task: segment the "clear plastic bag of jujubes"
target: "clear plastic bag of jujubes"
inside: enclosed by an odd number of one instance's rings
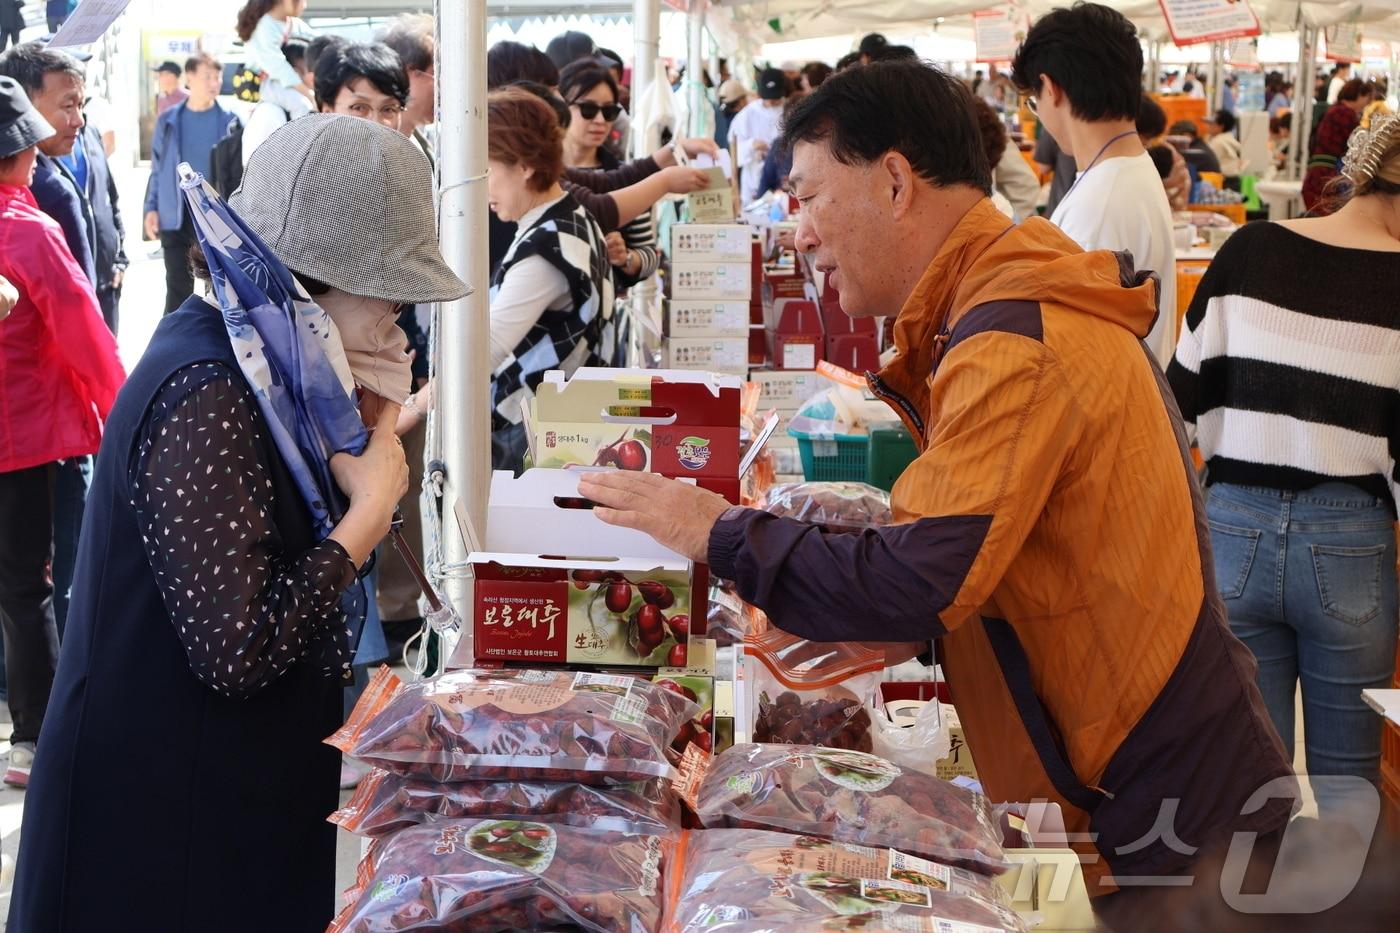
[[[810,745],[870,752],[873,746],[870,708],[877,704],[884,662],[883,653],[850,643],[813,643],[776,629],[747,636],[744,646],[752,737],[755,742]]]
[[[386,933],[402,931],[458,931],[476,933],[571,930],[599,933],[649,933],[659,928],[663,905],[663,873],[674,852],[674,836],[624,833],[524,820],[447,820],[410,827],[375,841],[360,868],[356,887],[348,893],[349,904],[333,922],[327,933]]]
[[[665,752],[682,728],[699,710],[691,700],[636,677],[533,670],[454,671],[420,682],[403,684],[386,668],[374,677],[348,722],[327,741],[356,760],[399,774],[442,782],[486,780],[527,780],[573,782],[602,785],[676,776]]]

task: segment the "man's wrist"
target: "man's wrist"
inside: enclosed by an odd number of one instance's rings
[[[726,579],[734,579],[736,557],[749,523],[748,517],[757,514],[757,510],[740,506],[732,506],[719,516],[710,529],[707,544],[707,562],[713,575]]]

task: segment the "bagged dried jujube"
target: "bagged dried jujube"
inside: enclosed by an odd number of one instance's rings
[[[737,827],[783,831],[861,845],[888,847],[936,862],[989,874],[1001,873],[1007,866],[989,801],[981,795],[923,773],[905,769],[877,756],[849,750],[808,746],[739,744],[712,758],[698,789],[696,812],[706,827]]]
[[[680,826],[679,804],[669,782],[662,779],[602,787],[575,783],[517,782],[482,782],[440,783],[375,769],[362,780],[348,803],[330,817],[330,821],[353,833],[375,837],[412,825],[446,819],[479,818],[509,819],[518,818],[614,831],[664,834]]]
[[[699,707],[686,697],[635,677],[537,670],[454,671],[420,682],[403,684],[385,667],[373,678],[346,724],[326,741],[355,759],[397,773],[446,783],[484,780],[574,782],[598,785],[676,776],[665,752],[683,725],[695,716]]]
[[[775,515],[818,525],[832,532],[857,532],[894,523],[889,494],[873,486],[856,482],[804,482],[772,486],[766,493],[763,509]]]
[[[683,845],[679,873],[670,878],[672,914],[676,931],[842,929],[944,930],[938,922],[975,924],[979,930],[1021,931],[1026,928],[995,881],[985,876],[927,861],[892,849],[860,847],[803,836],[768,831],[719,829],[691,832]],[[848,927],[831,921],[849,921]]]
[[[448,820],[411,827],[375,841],[361,867],[350,905],[335,920],[327,933],[381,933],[430,930],[445,933],[577,930],[604,933],[649,933],[659,927],[662,909],[662,873],[674,850],[674,837],[623,833],[519,820]]]

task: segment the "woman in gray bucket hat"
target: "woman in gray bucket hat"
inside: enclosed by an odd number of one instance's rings
[[[336,453],[328,468],[349,502],[328,534],[313,519],[322,503],[307,501],[277,415],[266,414],[271,385],[248,373],[242,357],[260,350],[239,338],[238,315],[195,296],[163,321],[114,406],[95,471],[64,646],[30,786],[8,929],[22,933],[104,930],[290,933],[326,929],[335,907],[335,829],[325,818],[338,807],[339,754],[322,741],[340,726],[350,624],[342,600],[388,527],[408,480],[404,454],[392,431],[405,380],[397,370],[402,350],[380,319],[400,303],[455,299],[468,291],[442,260],[435,241],[431,182],[426,160],[407,138],[364,119],[313,114],[287,123],[257,149],[233,203],[237,214],[320,301],[342,306],[336,326],[300,343],[344,335],[349,366],[374,429],[361,456]],[[230,274],[222,254],[210,258],[223,287]],[[324,320],[301,303],[288,321]],[[373,342],[356,353],[350,333],[358,328]]]

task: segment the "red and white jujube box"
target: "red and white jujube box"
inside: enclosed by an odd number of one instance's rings
[[[779,369],[812,370],[825,358],[825,337],[819,312],[815,302],[789,300],[784,302],[778,317],[778,323],[772,334],[772,358],[774,367]]]
[[[547,372],[532,402],[528,422],[533,466],[551,468],[609,466],[626,470],[655,472],[667,477],[696,479],[697,485],[739,502],[740,397],[743,379],[738,375],[686,370],[624,370],[604,368],[581,368],[569,379],[560,371]]]
[[[597,518],[579,493],[578,482],[584,471],[532,469],[517,478],[506,470],[493,474],[483,547],[467,557],[476,572],[472,613],[474,659],[454,658],[454,664],[502,662],[660,668],[686,659],[676,648],[688,644],[692,616],[703,629],[708,571],[642,533],[606,524]]]

